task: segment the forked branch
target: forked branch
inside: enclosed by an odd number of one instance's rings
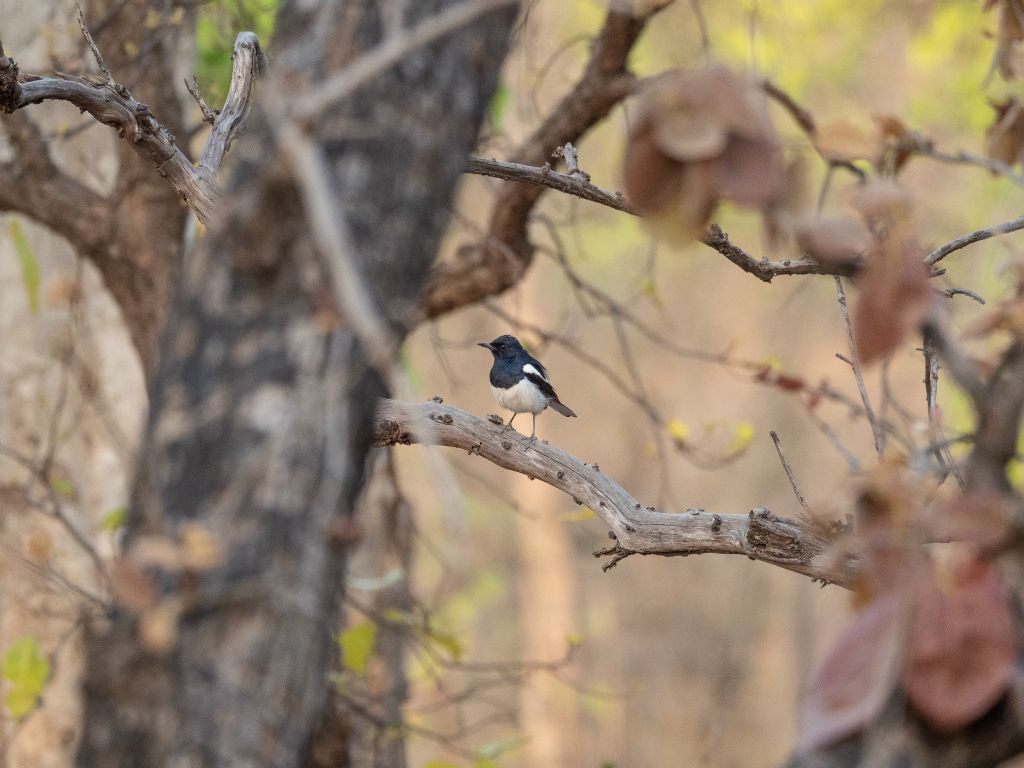
[[[99,122],[113,127],[121,138],[129,142],[133,150],[163,175],[204,224],[209,222],[219,204],[219,192],[216,180],[217,170],[233,138],[241,127],[250,108],[254,83],[263,71],[264,59],[257,36],[250,32],[241,32],[235,40],[232,81],[225,107],[217,117],[197,167],[176,144],[175,137],[159,123],[146,104],[138,101],[126,87],[113,80],[103,64],[105,76],[103,80],[57,72],[47,77],[19,74],[17,64],[0,50],[0,109],[8,113],[48,100],[65,101],[88,113]],[[83,23],[83,30],[101,63],[102,59]]]

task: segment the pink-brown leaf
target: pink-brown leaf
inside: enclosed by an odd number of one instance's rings
[[[797,749],[799,753],[805,754],[827,746],[858,732],[877,717],[894,689],[899,677],[904,645],[902,625],[906,615],[906,603],[902,593],[889,593],[875,600],[857,614],[838,639],[813,679],[801,705],[801,729]]]
[[[909,641],[908,657],[903,677],[903,686],[913,707],[936,729],[955,732],[983,716],[1003,695],[1010,681],[1017,656],[1017,640],[1007,595],[998,571],[990,562],[973,559],[958,565],[952,583],[943,587],[931,580],[920,591]]]

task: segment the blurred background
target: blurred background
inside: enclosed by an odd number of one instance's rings
[[[411,509],[411,563],[364,557],[352,567],[353,630],[369,620],[361,607],[381,590],[408,577],[413,599],[405,614],[429,618],[408,651],[410,766],[767,766],[779,763],[794,746],[799,690],[847,614],[848,593],[768,565],[730,556],[630,557],[606,573],[591,553],[608,545],[607,529],[593,513],[552,489],[450,449],[394,448],[398,484]],[[421,401],[436,396],[474,414],[499,413],[486,381],[491,357],[475,343],[512,332],[544,363],[562,400],[581,416],[567,420],[548,410],[538,418],[538,436],[600,467],[641,501],[661,509],[745,513],[758,505],[792,517],[799,508],[768,433],[775,430],[809,505],[826,517],[839,516],[851,471],[875,464],[870,428],[840,402],[808,405],[806,396],[765,383],[732,361],[755,361],[815,384],[824,381],[859,403],[850,366],[835,356],[849,351],[832,277],[782,277],[765,285],[701,244],[682,247],[659,244],[634,217],[550,192],[537,207],[531,233],[539,252],[525,280],[497,299],[421,325],[404,347],[397,397]],[[984,154],[984,133],[994,114],[987,101],[1009,96],[1008,86],[989,75],[995,19],[978,3],[959,0],[676,1],[651,21],[631,60],[640,77],[719,59],[773,81],[821,120],[844,119],[870,129],[872,114],[894,114],[945,151]],[[114,552],[146,401],[142,376],[115,308],[89,264],[77,260],[57,237],[16,216],[0,219],[0,447],[58,446],[50,487],[104,555]],[[0,650],[24,635],[37,639],[53,667],[39,710],[21,720],[4,711],[3,760],[10,766],[67,766],[77,727],[76,608],[95,580],[63,525],[38,511],[24,492],[24,468],[0,455]],[[477,154],[505,159],[578,79],[607,8],[595,0],[542,0],[528,4]],[[915,198],[918,237],[930,249],[969,231],[1019,215],[1019,188],[976,167],[915,158],[900,177]],[[187,9],[199,19],[196,47],[182,52],[212,105],[223,101],[232,42],[237,29],[271,30],[274,2],[218,0]],[[27,72],[48,72],[56,61],[82,61],[71,5],[1,0],[5,47]],[[887,365],[866,372],[875,407],[911,434],[927,439],[921,354],[908,343]],[[52,104],[33,116],[49,124],[62,163],[99,188],[109,182],[113,138],[66,107]],[[991,302],[1003,296],[1011,239],[981,243],[947,258],[943,285],[970,288]],[[580,165],[601,188],[621,189],[620,167],[633,103],[627,100],[579,144]],[[465,176],[442,259],[485,231],[500,181]],[[768,252],[758,215],[725,207],[716,218],[734,242],[759,258]],[[787,114],[773,106],[772,117],[789,150],[806,153],[815,191],[825,170]],[[943,386],[940,399],[949,433],[969,427],[969,415],[957,393]],[[653,340],[607,311],[595,289],[659,334]],[[961,295],[948,301],[956,326],[968,323],[979,306]],[[841,211],[852,176],[835,178],[825,210]],[[373,673],[372,661],[353,666],[349,655],[347,684],[356,692],[372,686],[350,678]],[[348,651],[368,645],[350,632]]]

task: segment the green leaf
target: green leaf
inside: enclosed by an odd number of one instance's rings
[[[39,309],[39,288],[41,280],[41,272],[38,259],[22,229],[20,221],[13,217],[9,223],[9,234],[14,246],[16,255],[20,268],[31,311],[35,314]]]
[[[507,109],[511,95],[511,91],[504,80],[500,80],[491,99],[488,109],[491,123],[494,130],[500,130],[503,117]]]
[[[61,476],[53,476],[50,480],[50,485],[53,491],[66,498],[73,498],[75,495],[75,488],[71,481]]]
[[[461,768],[457,764],[445,761],[431,761],[424,764],[423,768]]]
[[[102,530],[110,532],[115,532],[125,525],[128,510],[124,507],[118,507],[111,510],[102,517],[100,525]]]
[[[37,641],[31,637],[23,637],[16,640],[5,654],[3,662],[3,677],[11,685],[5,700],[6,705],[12,716],[19,718],[29,713],[34,708],[50,674],[50,663],[42,654]]]
[[[484,761],[492,761],[510,751],[517,749],[527,742],[527,738],[520,736],[512,736],[493,740],[487,743],[476,750],[474,757],[478,766]]]
[[[465,653],[465,649],[462,643],[453,633],[445,631],[433,626],[428,626],[425,631],[425,635],[435,644],[443,649],[456,661],[460,660]]]
[[[356,674],[363,675],[367,670],[368,664],[374,648],[378,626],[370,621],[348,628],[340,634],[339,640],[344,668]]]

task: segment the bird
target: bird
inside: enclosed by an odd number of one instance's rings
[[[479,342],[478,345],[490,350],[493,356],[493,363],[489,376],[492,393],[499,406],[514,412],[502,433],[511,427],[518,413],[530,412],[534,420],[529,445],[536,441],[536,415],[548,407],[567,417],[577,417],[576,413],[561,402],[550,382],[545,367],[528,353],[514,336],[505,334],[489,342]]]

